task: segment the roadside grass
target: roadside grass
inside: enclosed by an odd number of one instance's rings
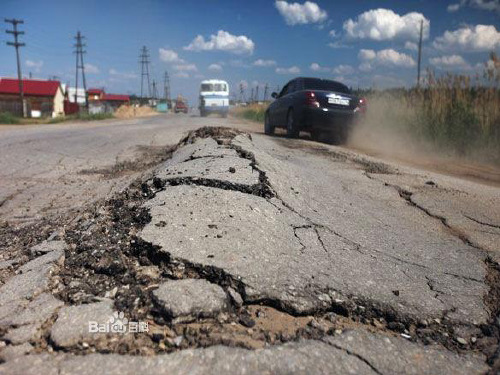
[[[407,147],[448,155],[452,157],[496,165],[500,165],[500,59],[491,53],[491,60],[485,67],[484,72],[473,77],[462,75],[447,74],[438,78],[432,71],[428,71],[424,83],[420,88],[408,89],[396,89],[358,93],[366,96],[368,103],[368,112],[364,122],[361,126],[366,132],[379,133],[379,138],[394,136],[395,141],[405,140]]]
[[[237,117],[261,123],[264,123],[265,111],[267,110],[268,104],[252,104],[245,107],[235,107],[231,109],[231,114]]]
[[[0,113],[0,124],[20,124],[24,125],[43,124],[55,124],[72,121],[96,121],[109,119],[114,118],[114,114],[110,113],[88,114],[84,113],[71,115],[62,116],[54,118],[26,118],[26,119],[13,115],[9,113]]]
[[[48,121],[49,124],[55,124],[63,122],[74,121],[96,121],[110,119],[115,117],[112,113],[102,113],[92,114],[84,113],[80,113],[75,115],[70,115],[53,118]]]

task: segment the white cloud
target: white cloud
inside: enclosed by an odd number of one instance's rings
[[[97,66],[93,65],[89,63],[86,63],[84,64],[85,68],[85,72],[91,74],[96,74],[100,73],[100,71]]]
[[[132,79],[137,78],[137,74],[133,73],[126,73],[120,72],[113,68],[112,67],[109,71],[109,74],[112,76],[117,77],[123,79]]]
[[[364,62],[359,65],[358,69],[363,72],[368,72],[372,70],[373,68],[371,64],[367,62]]]
[[[367,11],[361,14],[354,20],[350,19],[343,23],[343,27],[348,37],[354,39],[369,39],[377,41],[394,40],[394,39],[405,40],[419,40],[420,24],[423,19],[423,39],[429,38],[430,22],[423,14],[415,12],[408,13],[404,15],[400,15],[389,9],[380,8]]]
[[[40,71],[44,64],[44,63],[41,59],[40,61],[26,60],[26,62],[25,63],[28,68],[32,68],[36,71],[34,72],[40,72]]]
[[[276,61],[272,60],[268,60],[258,59],[253,64],[254,66],[263,67],[275,66],[276,65]]]
[[[310,70],[317,72],[323,72],[331,70],[327,67],[323,67],[321,66],[317,63],[312,63],[310,66]]]
[[[291,25],[304,24],[317,23],[321,23],[325,21],[328,17],[327,12],[323,10],[315,3],[307,0],[304,4],[296,3],[289,3],[285,1],[276,1],[275,4],[276,7],[285,20],[286,24]]]
[[[173,68],[178,71],[196,71],[198,70],[196,65],[195,64],[187,63],[185,64],[180,64],[174,65],[174,67]]]
[[[209,65],[208,69],[212,71],[222,71],[222,66],[219,64],[218,64],[212,63],[214,64]]]
[[[184,61],[180,58],[179,57],[178,53],[172,50],[165,49],[163,48],[159,48],[159,57],[161,61],[169,63],[183,63]]]
[[[336,49],[351,48],[353,47],[348,45],[343,44],[339,41],[334,41],[336,42],[331,42],[327,44],[330,48]]]
[[[181,78],[189,78],[189,74],[183,71],[179,72],[178,72],[174,74],[174,77]]]
[[[434,40],[433,45],[436,49],[443,50],[477,51],[489,51],[494,50],[500,47],[500,31],[499,33],[494,25],[477,25],[475,26],[468,26],[452,31],[446,31],[442,36],[438,37]]]
[[[285,68],[279,67],[275,70],[277,74],[299,74],[300,72],[300,68],[296,66],[291,66],[293,67]]]
[[[378,51],[363,49],[358,53],[358,58],[364,62],[367,62],[371,64],[370,67],[374,64],[387,66],[408,67],[412,67],[416,65],[414,59],[410,56],[403,53],[398,52],[392,49],[386,49]]]
[[[430,64],[440,68],[447,68],[460,67],[465,68],[469,67],[468,63],[464,60],[462,56],[458,55],[447,55],[449,56],[445,56],[430,58],[429,60]]]
[[[341,76],[348,75],[354,73],[355,69],[352,66],[348,65],[337,65],[332,71],[333,73]]]
[[[220,29],[216,35],[211,35],[209,40],[205,40],[202,35],[198,35],[188,46],[184,47],[185,50],[194,51],[211,51],[216,50],[229,52],[237,54],[252,54],[255,47],[254,43],[251,39],[244,35],[238,36],[233,35]]]
[[[339,36],[337,32],[335,31],[337,30],[332,30],[329,32],[329,36],[333,38],[335,38]]]
[[[408,50],[414,51],[418,51],[418,47],[417,43],[406,41],[408,42],[405,42],[404,48]]]
[[[365,49],[361,49],[358,54],[358,58],[362,60],[371,60],[375,59],[376,55],[376,52],[372,50]]]
[[[489,11],[495,11],[500,14],[500,0],[461,0],[460,2],[448,5],[447,9],[449,13],[450,12],[455,12],[464,7],[465,6],[469,6],[478,9]]]

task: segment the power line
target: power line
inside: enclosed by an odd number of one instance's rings
[[[147,79],[148,91],[148,96],[151,97],[151,90],[149,72],[149,66],[150,62],[149,58],[149,54],[148,50],[146,46],[143,46],[141,50],[141,55],[139,56],[140,60],[139,62],[141,65],[141,100],[144,96],[144,92],[143,88],[144,84],[144,77],[148,78]]]
[[[85,37],[81,35],[80,31],[78,31],[75,38],[77,43],[73,46],[77,49],[73,52],[76,54],[76,63],[75,96],[75,103],[78,103],[78,78],[79,76],[78,73],[80,69],[82,73],[83,89],[84,87],[85,107],[89,108],[88,107],[87,93],[86,84],[85,71],[83,59],[83,54],[87,53],[82,49],[87,45],[81,42]]]
[[[14,19],[5,19],[4,22],[12,24],[14,30],[6,30],[6,33],[14,35],[14,42],[7,42],[7,45],[15,47],[16,51],[17,65],[18,79],[19,83],[20,99],[22,107],[23,113],[23,117],[27,117],[27,109],[26,104],[24,98],[24,91],[22,75],[20,61],[19,48],[25,46],[25,43],[21,43],[17,40],[19,35],[24,35],[24,31],[18,31],[17,26],[19,24],[24,24],[24,20]]]

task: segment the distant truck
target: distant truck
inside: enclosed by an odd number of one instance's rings
[[[184,101],[177,100],[174,108],[174,112],[177,113],[182,112],[187,114],[188,112],[188,107]]]
[[[202,81],[200,87],[199,108],[201,117],[204,117],[211,113],[217,113],[225,117],[227,116],[229,109],[229,86],[226,81],[213,79]]]

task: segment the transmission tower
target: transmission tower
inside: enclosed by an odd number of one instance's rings
[[[6,33],[14,35],[14,42],[7,42],[7,45],[15,47],[16,51],[17,65],[18,78],[19,84],[19,91],[21,104],[23,112],[23,117],[27,117],[27,109],[26,104],[24,100],[24,91],[20,61],[19,48],[25,46],[25,43],[21,43],[17,40],[19,35],[24,35],[24,31],[18,31],[17,26],[19,24],[24,24],[24,20],[12,19],[5,19],[4,22],[12,24],[14,30],[6,30]]]
[[[266,84],[264,88],[264,96],[263,101],[266,102],[267,100],[268,91],[269,87],[267,83]]]
[[[141,64],[141,100],[144,96],[144,78],[146,77],[147,81],[148,97],[151,97],[151,89],[149,73],[149,67],[150,59],[149,52],[146,46],[142,46],[141,53],[139,57],[140,59],[139,63]]]
[[[152,81],[152,99],[155,100],[156,100],[158,95],[157,90],[156,81],[154,78]]]
[[[88,109],[87,91],[86,88],[85,67],[84,69],[83,55],[87,52],[82,49],[87,45],[81,41],[86,38],[81,35],[80,31],[78,31],[76,37],[76,44],[74,45],[75,49],[74,53],[76,54],[76,68],[75,91],[75,103],[78,103],[78,89],[79,69],[82,73],[82,80],[84,91],[85,105]]]
[[[168,103],[170,100],[170,83],[169,76],[167,71],[165,71],[164,76],[164,93],[165,101]]]
[[[245,89],[243,83],[241,83],[239,84],[240,94],[240,102],[244,102],[245,100]]]

